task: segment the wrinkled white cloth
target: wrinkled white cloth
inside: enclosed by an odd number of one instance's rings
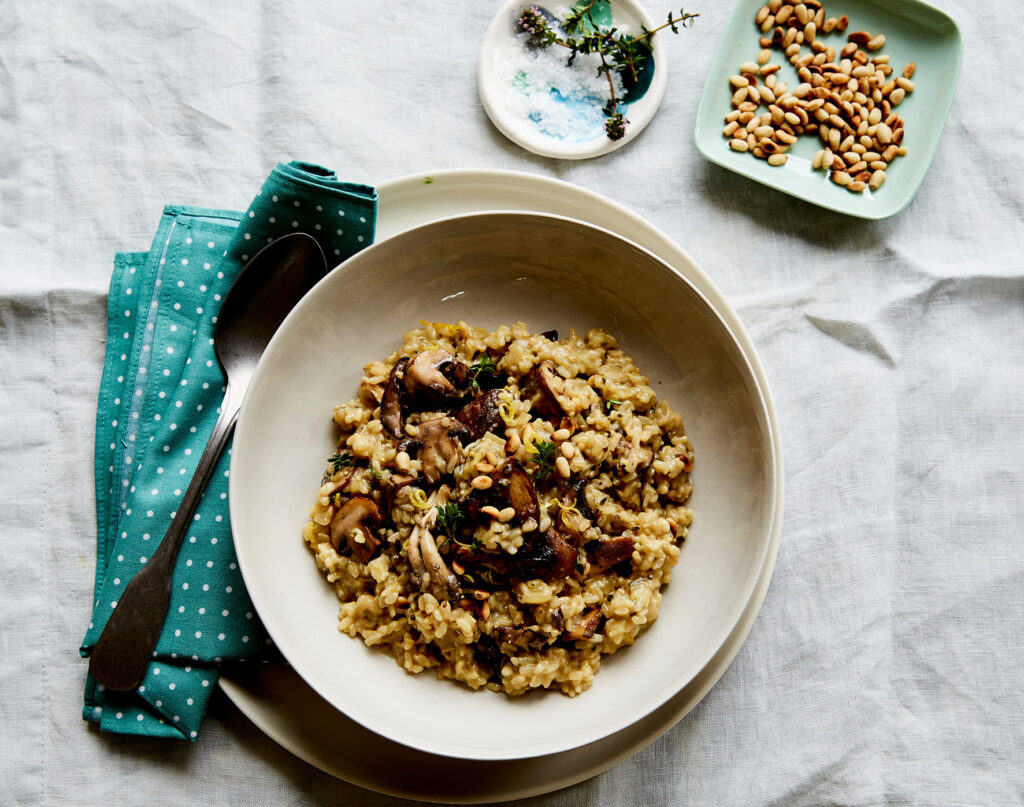
[[[92,438],[105,331],[104,302],[114,251],[146,248],[165,202],[243,208],[275,162],[298,157],[334,167],[345,179],[372,184],[410,172],[454,168],[509,168],[557,177],[607,195],[650,219],[691,253],[740,311],[768,371],[781,421],[787,471],[785,524],[775,577],[750,637],[723,678],[692,714],[643,752],[592,781],[530,802],[545,805],[1004,805],[1024,803],[1024,193],[1016,172],[1024,96],[1006,57],[1019,51],[1019,34],[999,0],[939,0],[962,26],[967,52],[950,119],[932,167],[912,205],[893,219],[870,224],[812,207],[706,163],[691,144],[694,116],[706,68],[730,10],[726,3],[697,3],[697,25],[669,42],[669,89],[658,117],[636,141],[604,159],[570,163],[535,157],[506,140],[488,121],[475,91],[477,45],[498,2],[379,3],[374,0],[299,3],[63,3],[0,1],[0,529],[4,574],[0,595],[0,763],[4,804],[54,805],[200,804],[392,804],[396,801],[334,779],[295,758],[260,733],[218,692],[198,745],[101,736],[80,720],[84,664],[77,652],[91,608],[94,555]]]

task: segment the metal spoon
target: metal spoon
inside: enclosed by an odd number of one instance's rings
[[[200,499],[221,454],[231,436],[244,395],[261,354],[281,322],[302,296],[326,274],[326,260],[315,238],[297,232],[275,240],[252,258],[242,271],[222,303],[214,335],[216,353],[228,380],[219,418],[169,528],[155,553],[125,588],[92,653],[89,668],[96,680],[111,690],[126,691],[136,688],[144,677],[163,626],[169,605],[175,560]]]

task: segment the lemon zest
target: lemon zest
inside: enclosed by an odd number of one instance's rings
[[[409,495],[409,499],[412,504],[419,509],[428,509],[429,505],[424,491],[418,488],[413,488]]]
[[[515,417],[515,400],[501,401],[498,406],[498,413],[507,426],[513,424]]]

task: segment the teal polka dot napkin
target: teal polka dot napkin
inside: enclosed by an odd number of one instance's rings
[[[276,166],[246,212],[167,206],[149,252],[117,254],[108,299],[108,340],[97,413],[95,459],[97,526],[97,562],[93,614],[80,653],[88,657],[125,586],[153,552],[169,526],[216,421],[225,388],[224,377],[214,352],[213,335],[220,304],[247,260],[273,239],[298,230],[315,236],[332,266],[373,242],[378,197],[373,188],[339,181],[333,172],[314,165],[294,162]],[[273,649],[247,595],[234,552],[228,512],[229,449],[221,459],[199,505],[175,566],[171,607],[145,680],[134,693],[110,692],[87,675],[83,717],[107,731],[195,739],[221,664],[264,659]]]

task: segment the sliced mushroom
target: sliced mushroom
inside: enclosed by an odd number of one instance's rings
[[[460,588],[459,580],[450,571],[441,556],[431,531],[436,521],[437,515],[436,505],[439,501],[442,506],[447,503],[450,492],[447,486],[443,486],[428,499],[428,507],[410,535],[406,551],[415,577],[422,587],[431,589],[438,599],[452,599],[458,595]]]
[[[624,561],[632,558],[635,541],[633,535],[625,534],[620,536],[604,538],[598,540],[587,545],[587,560],[597,571],[603,571]]]
[[[458,412],[456,419],[467,428],[469,440],[478,440],[488,431],[496,433],[503,423],[499,410],[500,396],[500,390],[489,390],[474,399]]]
[[[409,474],[392,473],[386,483],[384,490],[385,518],[389,523],[391,520],[391,513],[394,506],[395,499],[400,490],[416,481],[416,477]]]
[[[488,475],[492,481],[491,486],[483,491],[475,489],[464,501],[466,513],[472,519],[478,519],[482,507],[489,505],[496,507],[500,510],[510,506],[515,510],[516,516],[521,524],[531,519],[537,524],[539,520],[539,507],[536,493],[531,478],[517,459],[511,457]]]
[[[603,616],[600,608],[595,607],[574,618],[569,620],[560,638],[569,641],[576,641],[589,640],[595,634]]]
[[[578,538],[592,526],[593,514],[586,497],[585,491],[586,479],[579,479],[574,482],[565,484],[560,491],[560,499],[562,506],[559,510],[557,520],[565,531]]]
[[[631,440],[623,434],[613,450],[613,455],[617,462],[625,469],[629,471],[641,471],[647,468],[653,460],[654,453],[651,448],[644,446],[634,446]]]
[[[460,445],[451,435],[463,430],[462,425],[446,416],[419,423],[416,440],[408,440],[399,445],[399,450],[409,450],[418,445],[421,464],[423,474],[429,484],[433,485],[438,483],[442,477],[452,472],[458,464]]]
[[[545,533],[533,533],[516,554],[519,574],[528,579],[541,578],[549,582],[567,578],[574,570],[578,554],[577,548],[562,533],[550,527]]]
[[[409,357],[401,357],[393,367],[386,385],[381,402],[381,421],[389,433],[393,436],[400,439],[404,436],[402,421],[401,400],[405,372],[410,363]]]
[[[365,497],[354,497],[347,502],[337,511],[332,519],[330,527],[332,546],[338,551],[343,539],[347,541],[347,545],[355,558],[364,564],[376,554],[380,546],[380,542],[371,531],[371,527],[379,526],[382,522],[382,515],[378,506],[373,500]]]
[[[564,380],[557,374],[554,363],[550,360],[546,360],[537,365],[533,371],[533,375],[541,394],[537,402],[537,410],[546,417],[560,418],[569,414],[558,399],[557,394],[564,385]]]
[[[456,384],[464,386],[468,372],[468,367],[449,352],[439,349],[420,352],[413,358],[404,373],[404,385],[407,393],[412,397],[430,402],[435,402],[459,396]]]

